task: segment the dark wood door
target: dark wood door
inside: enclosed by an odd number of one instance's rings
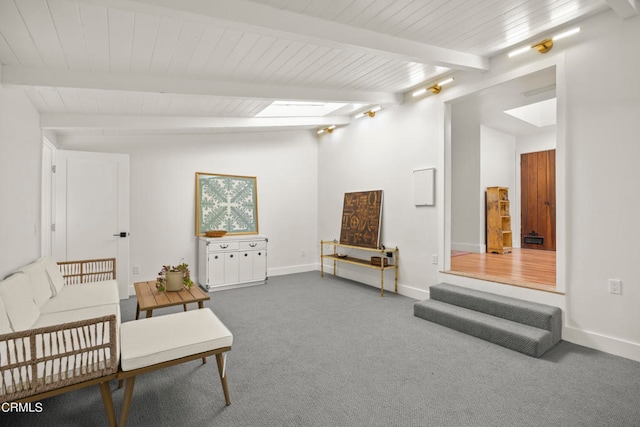
[[[521,248],[556,250],[556,196],[555,187],[555,150],[550,150],[539,152],[521,154]]]

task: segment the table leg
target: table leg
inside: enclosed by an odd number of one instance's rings
[[[183,304],[183,310],[184,312],[188,311],[187,306],[187,304]]]
[[[323,279],[324,275],[324,271],[323,264],[324,259],[323,248],[323,242],[322,239],[320,243],[321,249],[320,262],[321,272],[321,276]]]
[[[203,309],[204,307],[204,303],[203,301],[199,301],[198,303],[198,307],[199,309]]]
[[[139,303],[137,303],[136,310],[136,315],[135,319],[137,320],[139,319],[140,309]]]
[[[154,310],[149,309],[151,310],[147,310],[146,313],[146,318],[148,318],[152,317],[152,311]]]

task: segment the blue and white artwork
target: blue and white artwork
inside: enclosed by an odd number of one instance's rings
[[[258,234],[257,201],[256,177],[222,175],[202,173],[196,173],[196,182],[197,200],[196,213],[197,217],[196,224],[196,234],[201,237],[207,230],[225,230],[229,234]]]

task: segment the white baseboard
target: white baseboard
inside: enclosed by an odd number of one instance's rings
[[[275,268],[268,269],[268,276],[277,276],[297,273],[301,273],[311,271],[319,270],[319,266],[316,262],[311,264],[306,264]]]
[[[581,330],[565,325],[562,334],[562,339],[572,343],[580,345],[608,353],[640,362],[640,346],[639,344],[611,337],[588,331]]]
[[[398,293],[401,295],[421,301],[425,300],[430,298],[430,294],[428,290],[426,290],[406,285],[399,284],[398,289]]]
[[[451,242],[451,250],[466,252],[479,253],[486,253],[486,245],[482,244],[477,244],[461,243]]]

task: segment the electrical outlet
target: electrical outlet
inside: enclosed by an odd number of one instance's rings
[[[619,279],[609,279],[609,292],[612,294],[618,294],[618,295],[622,294],[622,281]]]
[[[434,255],[436,254],[432,255],[432,264],[437,265],[438,263],[438,255]]]
[[[134,265],[133,268],[133,274],[140,274],[140,266]]]

